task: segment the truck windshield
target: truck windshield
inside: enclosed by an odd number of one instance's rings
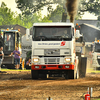
[[[100,43],[95,43],[95,52],[100,52]]]
[[[15,41],[14,40],[14,36],[13,32],[5,32],[4,35],[4,51],[13,51],[14,49]]]
[[[35,28],[34,26],[33,40],[36,41],[42,41],[40,40],[45,41],[56,41],[67,40],[71,40],[72,38],[72,31],[71,26],[36,26]]]

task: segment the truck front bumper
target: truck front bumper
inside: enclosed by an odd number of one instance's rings
[[[44,65],[32,65],[31,68],[33,70],[74,70],[74,65],[62,64],[46,64]]]

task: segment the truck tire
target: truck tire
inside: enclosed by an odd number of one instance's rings
[[[70,70],[68,73],[68,79],[78,79],[79,75],[79,74],[78,70],[77,72],[73,70]]]
[[[37,70],[31,70],[31,73],[32,79],[38,79],[39,75]]]
[[[70,70],[68,75],[69,77],[69,79],[74,79],[74,70]]]
[[[79,69],[75,70],[68,70],[70,71],[66,72],[65,77],[65,79],[78,79],[79,77]]]
[[[65,73],[65,79],[74,79],[74,70],[70,70],[66,72]]]
[[[45,74],[40,74],[40,78],[43,79],[47,79],[47,74],[43,73]]]

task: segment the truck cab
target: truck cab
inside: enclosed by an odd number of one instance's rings
[[[75,38],[76,34],[75,33],[74,24],[72,23],[34,23],[33,26],[32,43],[32,48],[31,63],[32,61],[31,70],[32,78],[35,79],[39,78],[39,76],[43,75],[45,78],[48,73],[49,76],[56,75],[64,75],[66,79],[67,78],[71,78],[73,79],[77,77],[78,77],[78,58],[76,57],[75,48]]]

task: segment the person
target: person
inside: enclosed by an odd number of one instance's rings
[[[44,33],[40,32],[39,36],[42,36],[43,34]]]
[[[36,35],[37,40],[41,40],[42,42],[42,39],[45,39],[44,33],[40,32],[38,35],[37,37]]]
[[[75,30],[79,30],[81,34],[81,27],[77,24],[79,23],[76,23]]]
[[[36,37],[43,36],[43,33],[41,32],[37,34]]]
[[[19,69],[20,65],[20,51],[18,51],[18,47],[16,47],[16,49],[12,52],[10,56],[12,56],[14,54],[15,66],[16,69]]]
[[[4,57],[3,48],[4,47],[0,46],[0,72],[1,70],[1,65]]]
[[[68,36],[67,30],[64,30],[62,37],[64,38],[68,38],[69,34]]]
[[[31,69],[31,60],[30,57],[26,63],[26,67],[25,65],[26,69]]]
[[[41,32],[36,35],[36,40],[41,40],[43,36],[43,33]]]

